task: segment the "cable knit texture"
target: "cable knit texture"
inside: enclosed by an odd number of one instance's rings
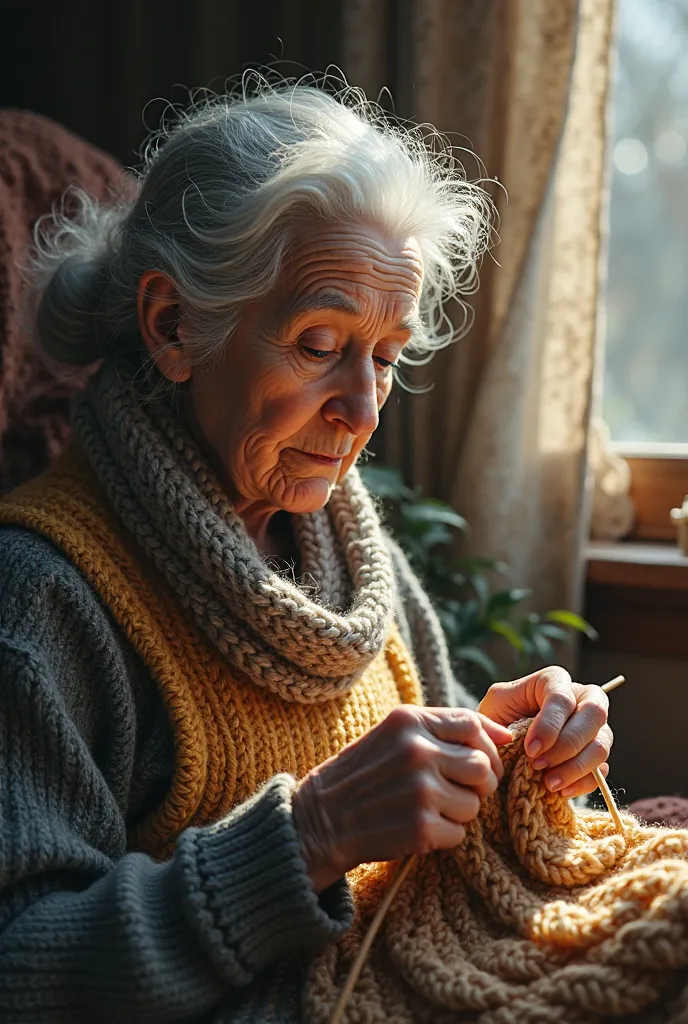
[[[181,779],[173,804],[182,812],[202,803],[203,790],[225,767],[212,761],[213,745],[204,738],[207,709],[199,706],[188,727],[198,743],[191,766],[179,769],[169,708],[184,715],[188,694],[170,695],[167,709],[147,668],[77,568],[48,540],[29,531],[4,527],[0,532],[0,688],[0,1020],[5,1024],[52,1024],[218,1022],[296,1021],[303,963],[313,949],[341,936],[351,922],[351,901],[345,881],[316,897],[307,874],[290,810],[294,776],[276,773],[257,793],[208,826],[182,828],[184,813],[163,823],[158,809]],[[160,856],[175,827],[181,832],[166,861],[133,851],[131,837],[146,820],[148,837]],[[268,729],[258,717],[252,724],[259,749]]]
[[[453,679],[438,622],[401,552],[385,538],[357,473],[335,492],[329,512],[295,519],[304,583],[299,587],[263,562],[196,449],[163,402],[131,403],[134,386],[119,373],[108,377],[107,363],[76,407],[75,422],[82,441],[73,441],[52,469],[0,500],[0,761],[0,1020],[9,1024],[90,1024],[99,1021],[295,1024],[300,1018],[300,991],[312,951],[343,936],[353,917],[351,895],[345,879],[316,897],[306,870],[291,813],[294,780],[376,724],[400,703],[423,701],[418,672],[404,639],[418,647],[426,698],[435,704],[474,703]]]
[[[513,726],[515,742],[500,750],[506,774],[496,794],[484,802],[479,817],[467,826],[465,839],[456,850],[422,857],[406,878],[387,915],[352,996],[344,1020],[369,1024],[439,1024],[467,1020],[485,1024],[590,1024],[640,1011],[639,1021],[655,1020],[651,1010],[683,984],[688,963],[688,831],[644,827],[631,815],[623,815],[625,835],[618,835],[608,813],[575,810],[568,800],[549,792],[522,749],[528,721]],[[307,1024],[328,1024],[339,990],[396,866],[379,864],[360,867],[350,878],[356,896],[357,922],[337,945],[332,945],[316,957],[309,970],[306,1005]],[[688,988],[663,1018],[679,1023],[688,1020]]]
[[[159,806],[130,832],[129,846],[159,858],[167,856],[184,827],[216,821],[280,771],[298,778],[368,730],[399,704],[423,701],[415,667],[396,628],[390,625],[387,645],[370,660],[360,678],[344,689],[335,685],[328,701],[321,696],[310,703],[285,699],[232,665],[183,612],[174,593],[151,564],[145,573],[135,542],[118,523],[82,452],[72,445],[55,466],[39,479],[16,490],[0,506],[0,521],[27,526],[42,533],[66,553],[100,597],[157,682],[171,722],[176,748],[174,779]]]
[[[75,401],[73,422],[98,478],[126,526],[169,583],[179,601],[228,662],[287,701],[307,703],[345,693],[384,647],[395,607],[394,571],[371,500],[354,467],[334,490],[325,510],[296,518],[303,554],[302,573],[313,577],[322,589],[319,601],[268,566],[260,556],[203,457],[167,402],[147,393],[122,360],[110,361]],[[334,591],[341,598],[341,583],[328,518],[339,541],[351,580],[352,604],[345,615],[331,604]]]

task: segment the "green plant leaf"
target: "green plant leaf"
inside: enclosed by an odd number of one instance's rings
[[[433,499],[422,499],[406,506],[403,511],[404,518],[411,522],[434,523],[441,523],[455,528],[465,532],[468,528],[468,522],[450,506],[443,502]]]
[[[491,571],[501,574],[507,571],[508,567],[505,563],[492,559],[482,557],[466,556],[462,556],[455,560],[455,566],[460,572],[468,574],[474,574],[478,572]]]
[[[397,535],[400,543],[404,551],[414,566],[425,576],[425,571],[427,567],[427,553],[422,544],[417,538],[405,534],[405,535]]]
[[[459,590],[466,586],[468,582],[468,577],[464,574],[445,570],[442,574],[445,583],[456,590]]]
[[[462,628],[464,617],[464,607],[458,602],[453,601],[436,605],[436,610],[440,621],[450,643],[452,642],[453,638],[458,637]]]
[[[469,582],[475,592],[482,607],[486,608],[490,599],[489,586],[487,581],[483,575],[471,575],[469,578]]]
[[[414,497],[414,492],[405,485],[401,471],[390,466],[382,465],[368,465],[360,466],[360,472],[366,486],[370,492],[380,498],[394,501]]]
[[[495,681],[499,675],[499,669],[495,662],[481,648],[471,645],[459,647],[454,653],[458,659],[478,666],[490,677],[491,681]]]
[[[524,641],[513,624],[505,620],[498,620],[490,622],[490,628],[493,632],[502,636],[520,653],[525,653],[525,648]]]
[[[499,677],[499,668],[483,648],[500,635],[514,653],[514,659],[522,672],[529,671],[538,660],[552,661],[554,652],[552,641],[571,640],[570,630],[576,630],[596,639],[597,634],[590,624],[573,612],[558,610],[547,613],[519,612],[518,608],[530,591],[505,586],[493,592],[492,574],[507,574],[507,565],[495,559],[471,556],[454,557],[451,549],[457,529],[465,534],[469,528],[465,519],[446,503],[423,496],[420,487],[408,488],[399,469],[377,463],[360,467],[363,479],[370,491],[384,502],[386,521],[418,573],[436,609],[445,632],[453,662],[462,664],[465,677],[482,686],[486,678],[493,680]]]
[[[442,545],[446,545],[452,542],[452,534],[450,530],[446,525],[437,523],[431,523],[419,533],[419,541],[425,550],[429,551],[433,548]]]
[[[546,621],[558,623],[567,626],[572,629],[583,633],[593,640],[598,639],[598,634],[594,627],[583,618],[572,611],[564,610],[556,610],[545,613],[544,618]]]
[[[525,599],[532,592],[528,589],[510,589],[508,590],[500,591],[492,595],[486,605],[486,614],[490,617],[500,618],[509,610]]]
[[[536,652],[543,661],[549,662],[553,661],[554,649],[550,641],[539,632],[534,630],[532,637],[532,642]]]
[[[468,645],[473,646],[486,640],[489,634],[487,625],[481,613],[481,609],[477,600],[472,598],[461,603],[461,610],[460,627],[456,634],[448,638],[454,654],[457,647]]]
[[[544,623],[538,627],[540,633],[548,638],[568,642],[572,641],[571,634],[561,627]]]

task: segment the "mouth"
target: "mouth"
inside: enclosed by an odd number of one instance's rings
[[[321,465],[333,466],[337,466],[340,464],[344,457],[343,455],[331,456],[316,454],[304,451],[300,451],[301,454]]]

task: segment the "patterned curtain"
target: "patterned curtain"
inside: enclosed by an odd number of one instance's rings
[[[472,525],[471,550],[507,561],[514,584],[532,588],[534,608],[576,607],[580,604],[582,539],[587,535],[586,460],[593,399],[600,256],[603,248],[600,226],[605,199],[605,152],[614,0],[410,0],[391,6],[382,0],[352,0],[344,5],[343,66],[350,80],[376,96],[383,85],[391,86],[398,114],[432,122],[482,159],[486,174],[505,187],[489,187],[499,210],[500,244],[482,266],[480,289],[474,298],[475,324],[467,337],[438,355],[422,374],[435,387],[425,395],[400,394],[384,412],[376,452],[381,459],[403,467],[409,479],[456,506]],[[464,163],[471,178],[480,172],[469,151]]]
[[[224,79],[245,67],[282,57],[286,74],[324,70],[331,62],[342,67],[350,81],[374,96],[388,86],[398,114],[433,123],[466,148],[465,166],[472,179],[484,173],[473,154],[482,159],[500,215],[501,243],[483,265],[479,292],[473,299],[475,326],[464,340],[437,356],[420,378],[435,383],[426,395],[397,394],[385,411],[376,446],[380,458],[402,467],[410,480],[456,505],[472,521],[472,549],[508,561],[515,584],[534,587],[534,607],[577,606],[580,588],[580,543],[587,521],[583,490],[592,399],[601,211],[604,205],[606,112],[614,0],[297,0],[270,0],[254,5],[231,0],[170,0],[165,4],[124,0],[118,5],[94,5],[88,19],[65,19],[48,0],[33,0],[14,11],[23,30],[0,41],[0,81],[5,101],[49,115],[129,164],[145,132],[140,110],[155,95],[182,102],[189,95],[173,84],[222,86]],[[153,125],[162,109],[160,102],[146,109],[146,120]],[[19,55],[25,74],[14,76],[10,57]]]

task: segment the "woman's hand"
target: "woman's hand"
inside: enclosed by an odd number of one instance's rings
[[[525,750],[536,769],[549,769],[544,776],[546,785],[552,792],[559,791],[567,798],[591,792],[597,787],[591,770],[598,768],[605,777],[609,769],[606,763],[613,741],[613,734],[607,722],[608,697],[600,687],[572,682],[570,675],[561,667],[550,667],[520,679],[491,686],[480,705],[479,712],[496,722],[507,725],[521,718],[534,716],[525,738]]]
[[[339,753],[312,770],[299,785],[294,795],[293,813],[315,891],[320,892],[360,863],[399,859],[405,855],[456,846],[466,834],[462,824],[477,816],[481,800],[495,791],[504,771],[495,745],[512,741],[508,729],[468,709],[429,708],[406,705],[394,710],[384,721]]]

